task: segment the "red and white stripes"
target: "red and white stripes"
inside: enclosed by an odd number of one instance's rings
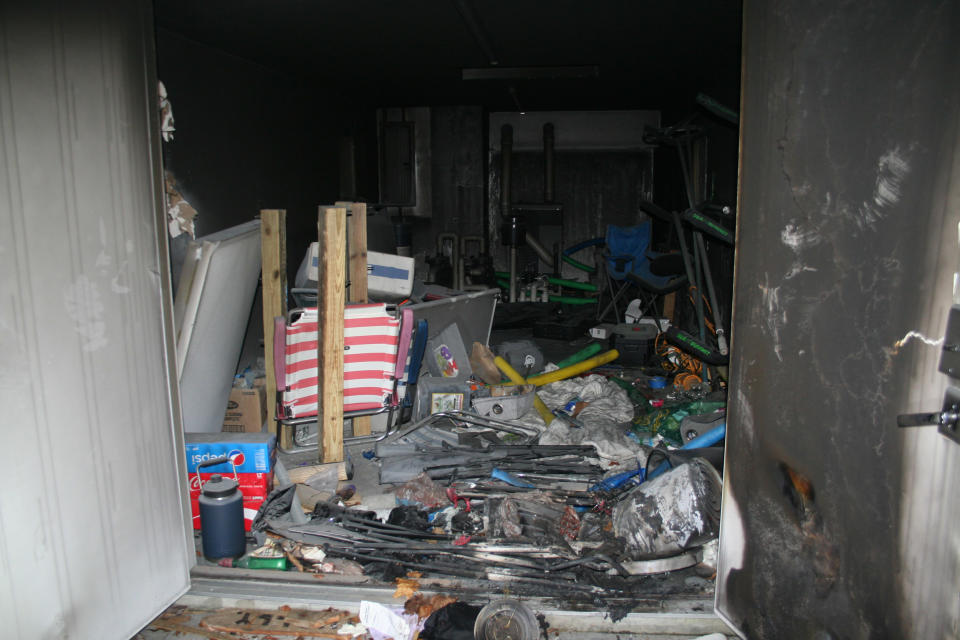
[[[344,335],[344,411],[352,411],[379,408],[387,402],[394,389],[400,320],[387,311],[387,304],[355,304],[345,308]],[[287,417],[301,417],[317,414],[317,308],[307,308],[299,318],[288,326],[286,338],[286,390],[283,395],[283,406]]]

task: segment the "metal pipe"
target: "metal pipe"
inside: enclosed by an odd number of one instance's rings
[[[498,66],[498,59],[494,52],[491,44],[473,9],[468,0],[456,0],[456,4],[459,12],[462,18],[491,66]]]
[[[506,123],[501,129],[501,172],[500,207],[502,220],[506,221],[511,218],[511,182],[513,135],[513,127]],[[517,301],[517,247],[515,242],[511,240],[509,259],[509,302],[513,303]],[[511,229],[511,234],[515,230]]]
[[[500,200],[500,213],[503,218],[508,218],[510,215],[511,193],[511,180],[513,141],[513,130],[512,126],[508,124],[504,124],[501,129],[501,145]]]
[[[684,183],[688,204],[688,208],[692,209],[695,208],[695,202],[694,189],[686,155],[686,148],[683,139],[676,141],[676,148],[679,158],[681,166]]]
[[[683,228],[679,215],[674,211],[672,217],[680,246],[681,250],[681,254],[687,279],[690,286],[695,286],[696,281],[690,259],[690,255]]]
[[[528,246],[546,263],[551,266],[554,264],[554,257],[538,240],[529,233],[527,233],[525,239]]]
[[[722,355],[728,355],[728,349],[724,329],[721,323],[721,317],[717,301],[717,297],[710,267],[704,239],[700,232],[696,232],[694,238],[696,244],[701,254],[701,263],[704,273],[711,310],[717,339],[718,349]]]
[[[699,325],[699,337],[702,342],[706,337],[706,328],[703,313],[703,296],[701,292],[702,278],[702,268],[699,251],[697,250],[696,237],[696,232],[693,233],[693,251],[694,273],[696,279],[694,285],[696,290],[695,307]]]
[[[555,144],[554,127],[552,123],[545,123],[543,127],[544,157],[544,200],[547,204],[553,202],[554,196],[554,150]]]
[[[394,431],[390,435],[393,440],[399,439],[432,422],[447,419],[453,421],[502,431],[527,437],[519,444],[527,444],[536,439],[539,435],[538,429],[518,423],[504,421],[461,411],[446,411],[432,414],[423,418],[399,431]]]
[[[509,270],[510,274],[509,281],[509,302],[513,303],[517,301],[517,247],[513,244],[510,248],[509,265]]]

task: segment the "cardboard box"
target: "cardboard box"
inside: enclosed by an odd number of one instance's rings
[[[409,296],[412,290],[414,271],[414,258],[369,251],[367,255],[368,287],[368,295],[373,299],[401,299]]]
[[[245,495],[266,497],[273,488],[273,477],[272,473],[238,473],[237,477],[240,491]],[[218,474],[201,472],[199,483],[196,472],[189,475],[189,492],[191,500],[197,500],[201,492],[201,484],[205,484],[214,475],[220,475],[225,478],[233,478],[233,474]]]
[[[255,387],[252,389],[232,388],[224,418],[222,428],[222,432],[245,432],[250,433],[261,432],[266,416],[266,404],[265,387]]]
[[[188,473],[194,473],[199,462],[227,455],[236,466],[237,473],[267,473],[271,471],[275,455],[276,438],[273,433],[185,433],[185,441],[187,469]],[[234,470],[232,465],[229,462],[203,468],[204,473],[232,474]]]
[[[244,528],[248,533],[251,529],[252,523],[257,513],[265,498],[261,496],[249,496],[243,495]],[[195,530],[201,530],[201,525],[198,499],[190,499],[193,528]]]

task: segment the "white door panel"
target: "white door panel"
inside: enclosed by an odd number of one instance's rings
[[[153,38],[150,6],[117,0],[44,6],[44,2],[0,10],[0,241],[0,405],[3,438],[0,450],[0,597],[4,638],[127,638],[188,588],[190,559],[184,525],[170,397],[161,274],[167,270],[156,235]]]

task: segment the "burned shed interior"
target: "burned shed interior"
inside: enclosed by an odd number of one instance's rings
[[[960,4],[935,0],[824,5],[801,2],[510,2],[506,0],[191,2],[184,0],[40,0],[0,5],[0,402],[6,411],[0,531],[0,609],[10,637],[260,638],[273,637],[445,638],[788,638],[955,637],[960,635],[960,540],[954,487],[960,479],[960,245]]]
[[[172,115],[162,153],[168,186],[181,211],[197,211],[170,242],[177,299],[188,297],[197,272],[189,257],[203,241],[254,218],[284,238],[286,290],[277,293],[265,275],[258,292],[237,366],[237,385],[279,390],[279,405],[267,399],[264,431],[276,434],[282,476],[264,466],[270,484],[249,489],[238,479],[257,542],[248,539],[236,564],[288,566],[283,549],[299,571],[354,573],[361,583],[389,585],[415,571],[424,590],[458,578],[460,589],[552,598],[558,607],[613,612],[614,619],[672,595],[700,611],[712,598],[719,516],[735,222],[741,22],[739,4],[450,2],[239,5],[162,0],[156,6],[158,74]],[[356,353],[376,316],[388,325],[399,320],[400,384],[368,406],[349,399],[360,384]],[[317,363],[306,375],[297,337],[306,325],[313,359],[334,323],[345,322],[343,406],[331,420]],[[278,294],[288,308],[321,308],[287,314],[285,372],[266,371],[262,341],[277,343],[268,321]],[[221,431],[219,422],[191,420],[192,402],[209,403],[210,393],[194,394],[186,383],[183,393],[188,455],[208,441],[231,448],[233,432],[191,438],[190,429]],[[325,292],[338,276],[348,281],[346,301],[383,304],[375,312],[359,306],[329,317]],[[398,270],[411,274],[385,290],[371,276]],[[221,575],[205,546],[196,575]],[[363,293],[352,264],[360,252],[367,284]],[[347,214],[346,231],[338,235],[334,218]],[[300,263],[304,255],[320,267],[309,274]],[[324,564],[307,562],[311,552],[331,559]],[[194,503],[195,526],[202,528],[201,504]],[[232,472],[225,463],[206,471]]]

